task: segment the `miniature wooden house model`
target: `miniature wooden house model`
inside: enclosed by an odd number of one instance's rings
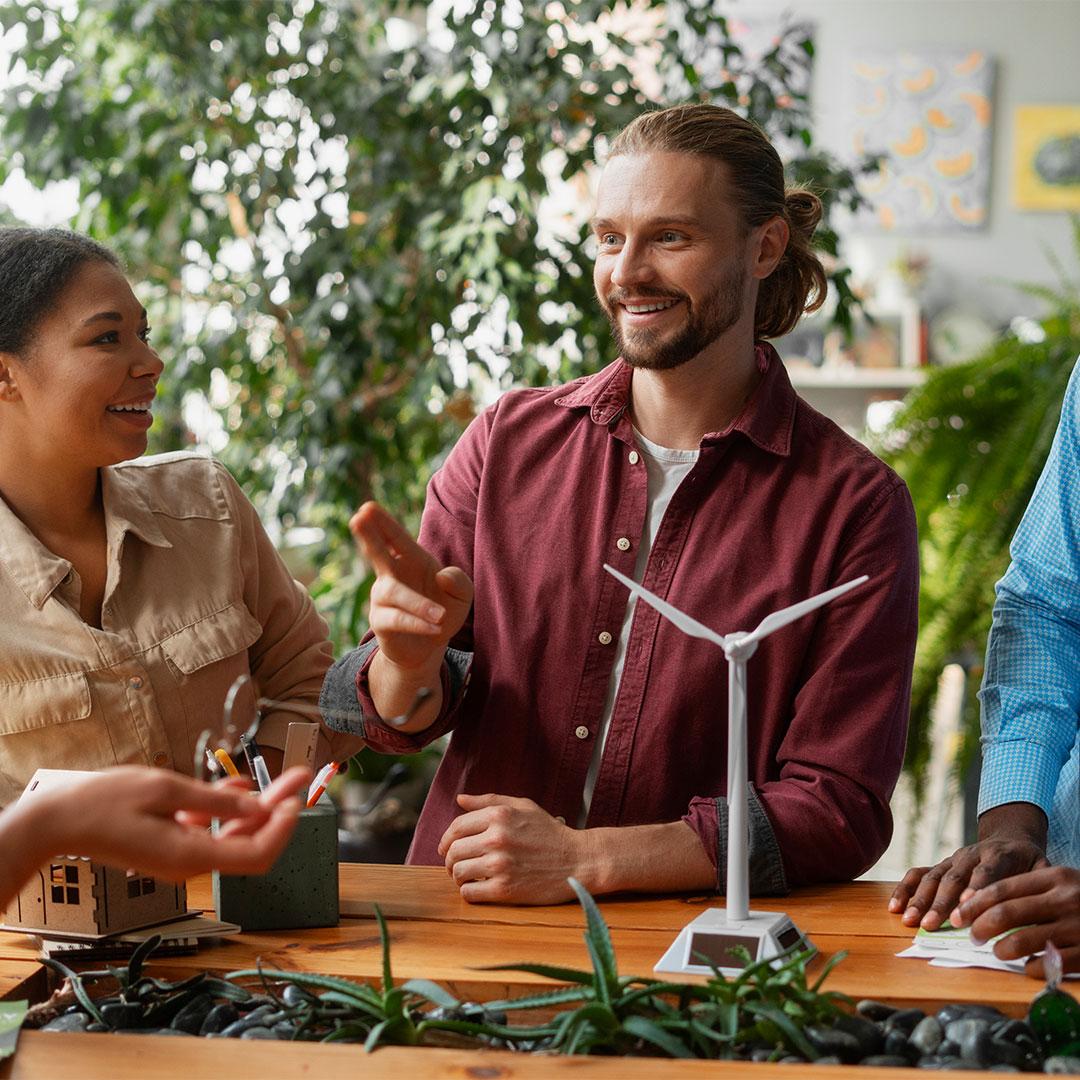
[[[35,932],[44,936],[103,937],[164,922],[183,916],[187,910],[186,887],[110,867],[89,859],[73,855],[59,855],[54,857],[30,880],[10,903],[2,921],[9,928]],[[19,799],[33,798],[38,793],[63,787],[86,775],[81,772],[39,769]]]

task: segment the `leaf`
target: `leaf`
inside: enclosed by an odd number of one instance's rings
[[[594,978],[593,973],[581,970],[565,968],[541,964],[504,964],[479,967],[474,970],[481,971],[514,971],[535,974],[561,982],[581,984],[587,986],[592,986]]]
[[[442,1030],[458,1032],[464,1034],[511,1040],[529,1041],[546,1038],[555,1035],[557,1030],[555,1025],[540,1025],[532,1027],[500,1025],[478,1021],[448,1020],[422,1020],[417,1026],[417,1032],[421,1037],[426,1030]]]
[[[139,943],[130,957],[127,967],[127,977],[130,982],[136,982],[141,976],[143,966],[145,962],[161,943],[162,939],[160,935],[155,934]]]
[[[384,993],[390,991],[393,986],[393,980],[390,959],[390,941],[387,926],[379,905],[374,904],[374,913],[378,925],[382,952],[382,981]]]
[[[593,993],[592,986],[587,987],[569,987],[548,992],[532,994],[518,998],[487,1002],[485,1006],[488,1010],[500,1012],[520,1011],[585,1000]]]
[[[809,988],[812,992],[817,993],[835,966],[844,960],[848,954],[846,950],[841,950],[834,954],[827,960],[818,976]]]
[[[377,1047],[382,1037],[389,1030],[390,1020],[383,1020],[370,1029],[364,1044],[364,1050],[369,1053]]]
[[[459,1000],[438,984],[430,980],[424,979],[411,979],[402,985],[401,991],[421,997],[435,1005],[447,1008],[455,1008],[459,1006]]]
[[[577,896],[586,916],[586,940],[596,971],[597,976],[607,993],[618,978],[616,959],[612,945],[609,930],[593,898],[576,878],[570,877],[568,881]]]
[[[747,1002],[744,1006],[745,1010],[752,1015],[768,1021],[774,1025],[783,1035],[791,1047],[795,1049],[810,1061],[816,1060],[818,1055],[797,1025],[779,1008],[770,1004],[758,1002]]]
[[[628,1034],[645,1041],[662,1050],[671,1057],[687,1059],[694,1056],[683,1042],[655,1022],[643,1016],[629,1016],[623,1022],[622,1027]]]
[[[275,979],[305,987],[312,987],[337,992],[344,996],[365,1004],[381,1000],[371,987],[344,979],[327,976],[294,971],[286,971],[270,969],[246,969],[225,974],[225,979],[232,980],[241,978],[260,977]]]
[[[101,1014],[87,992],[82,980],[79,975],[62,963],[54,959],[48,958],[43,958],[42,962],[69,980],[76,998],[85,1011],[99,1024],[104,1024]]]

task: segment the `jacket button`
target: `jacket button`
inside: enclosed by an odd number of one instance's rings
[[[602,631],[598,636],[598,641],[603,645],[609,645],[612,641],[612,635],[607,631]]]
[[[620,537],[616,542],[616,547],[621,551],[626,551],[630,549],[631,545],[631,541],[625,537]]]
[[[129,687],[136,690],[141,689],[143,685],[143,679],[139,676],[134,676],[129,678],[128,683]]]
[[[161,751],[153,753],[152,763],[155,767],[162,768],[166,766],[169,760],[167,753]]]
[[[629,463],[632,465],[636,465],[640,459],[639,453],[635,450],[631,450],[628,456]]]
[[[584,725],[580,725],[575,728],[575,734],[578,739],[581,740],[587,739],[589,735],[589,728]]]

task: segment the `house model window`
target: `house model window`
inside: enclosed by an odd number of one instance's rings
[[[57,940],[94,940],[122,934],[134,929],[167,923],[185,917],[187,910],[185,885],[156,880],[145,873],[114,867],[74,854],[55,853],[22,888],[5,910],[0,909],[0,927],[30,932]],[[59,791],[81,781],[90,774],[77,771],[38,769],[19,800],[40,798],[44,792]]]
[[[150,895],[155,892],[155,879],[148,877],[140,877],[129,872],[127,879],[127,893],[129,898],[132,899],[142,896]]]
[[[55,904],[79,905],[78,867],[53,864],[50,867],[50,877],[52,901]]]

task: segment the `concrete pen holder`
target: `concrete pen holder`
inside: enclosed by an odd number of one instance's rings
[[[238,924],[246,931],[307,928],[337,926],[339,918],[337,811],[328,798],[311,807],[300,812],[296,828],[285,849],[268,872],[261,876],[228,876],[215,871],[213,875],[213,894],[217,919]]]

